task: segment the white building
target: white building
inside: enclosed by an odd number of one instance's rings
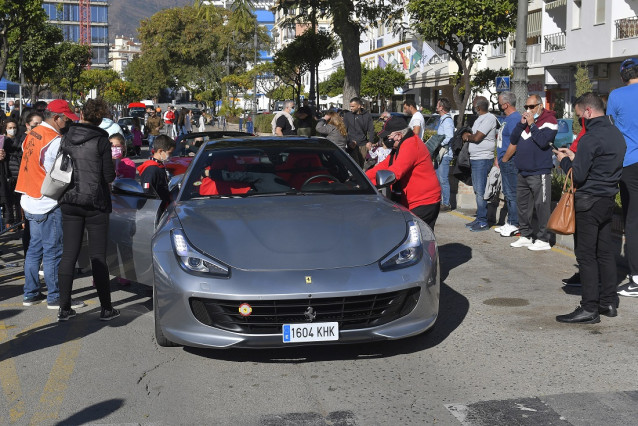
[[[132,61],[135,56],[141,53],[141,43],[137,42],[134,39],[123,36],[116,36],[113,44],[110,45],[109,52],[109,63],[112,69],[119,73],[121,77],[124,71],[129,63]]]

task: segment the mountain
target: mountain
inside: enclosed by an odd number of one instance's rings
[[[137,29],[141,20],[151,16],[162,9],[180,7],[193,4],[194,0],[144,0],[140,1],[122,0],[109,0],[109,38],[112,43],[116,35],[124,35],[129,37],[133,37],[138,41]]]

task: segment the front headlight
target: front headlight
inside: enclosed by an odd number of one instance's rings
[[[413,221],[409,221],[407,224],[408,228],[407,238],[399,246],[386,256],[379,262],[380,268],[385,271],[403,268],[411,266],[419,262],[423,255],[423,245],[420,230],[417,224]]]
[[[212,275],[218,277],[229,277],[229,268],[220,262],[213,259],[196,250],[189,242],[181,229],[173,229],[171,232],[171,239],[173,246],[174,252],[181,267],[188,272],[192,272],[208,275]]]

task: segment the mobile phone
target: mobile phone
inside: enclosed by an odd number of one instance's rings
[[[549,145],[552,149],[553,150],[558,150],[558,149],[554,144],[553,142],[550,142]]]

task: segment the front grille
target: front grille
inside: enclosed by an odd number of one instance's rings
[[[420,293],[420,286],[405,290],[374,295],[328,298],[314,298],[290,300],[273,300],[235,301],[201,298],[190,298],[191,309],[197,320],[208,326],[239,333],[252,334],[273,334],[282,333],[282,324],[306,323],[307,319],[304,314],[309,306],[314,309],[316,316],[312,322],[338,322],[341,330],[348,330],[379,326],[397,319],[410,313],[417,304]],[[247,302],[252,308],[252,315],[244,317],[239,314],[239,306]]]

